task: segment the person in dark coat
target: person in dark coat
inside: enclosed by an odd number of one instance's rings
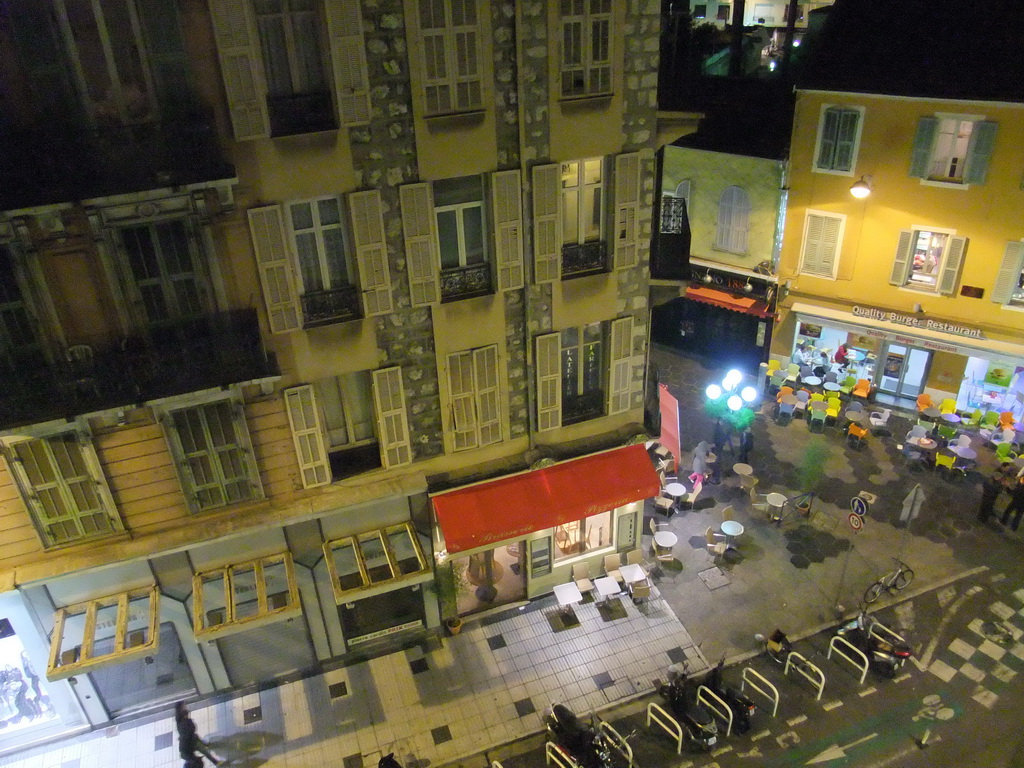
[[[187,768],[199,768],[195,764],[195,760],[199,760],[199,766],[203,763],[197,756],[197,752],[204,756],[215,765],[221,765],[224,761],[214,756],[209,747],[198,735],[196,725],[189,715],[185,702],[177,702],[175,709],[175,719],[179,745],[179,753],[181,758],[186,761]]]
[[[378,763],[378,768],[402,768],[401,764],[396,759],[393,753],[389,753],[381,758]]]
[[[988,476],[983,483],[980,504],[978,512],[978,521],[984,524],[993,513],[995,503],[1004,487],[1004,479],[998,471]]]
[[[738,458],[739,463],[749,464],[749,456],[753,446],[753,438],[751,429],[748,426],[740,435]]]
[[[1001,521],[1003,525],[1007,525],[1010,520],[1011,513],[1015,514],[1010,528],[1015,531],[1018,530],[1022,517],[1024,517],[1024,479],[1014,481],[1011,491],[1011,501],[1004,511]]]

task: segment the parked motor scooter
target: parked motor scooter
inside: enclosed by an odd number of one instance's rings
[[[708,750],[718,742],[718,729],[716,721],[710,712],[696,700],[696,686],[687,679],[685,667],[677,670],[674,664],[669,670],[669,682],[659,685],[658,693],[667,701],[673,713],[685,729],[691,742],[701,749]]]
[[[582,768],[613,768],[612,748],[605,735],[592,725],[581,720],[570,710],[562,704],[553,704],[545,714],[544,720],[551,739],[568,752]]]
[[[734,733],[742,734],[748,732],[751,728],[753,716],[757,709],[755,702],[739,690],[725,684],[723,677],[724,658],[708,674],[702,684],[708,688],[726,702],[732,712]]]
[[[864,653],[868,659],[870,667],[877,672],[888,677],[894,677],[912,655],[912,649],[899,636],[885,629],[880,632],[872,632],[872,628],[885,626],[862,610],[856,618],[838,628],[835,634],[843,637]]]
[[[776,629],[771,636],[766,638],[761,634],[754,635],[756,640],[765,644],[765,647],[770,657],[778,663],[785,663],[789,654],[792,649],[792,645],[786,634],[781,629]]]

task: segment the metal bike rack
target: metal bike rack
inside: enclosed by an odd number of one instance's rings
[[[741,687],[741,691],[745,691],[748,682],[752,689],[771,701],[773,705],[772,712],[773,717],[777,715],[777,710],[780,698],[778,690],[771,682],[758,672],[750,667],[745,667],[742,673]]]
[[[502,764],[498,761],[492,761],[491,766],[490,768],[503,768]]]
[[[545,757],[546,765],[550,765],[553,760],[559,768],[580,768],[577,762],[562,748],[553,742],[547,741],[545,748]]]
[[[700,685],[697,690],[696,698],[699,703],[703,703],[709,707],[713,713],[726,722],[726,736],[730,735],[733,722],[733,716],[732,711],[728,704],[716,693],[706,686]]]
[[[880,641],[887,642],[893,644],[898,643],[907,644],[907,641],[901,636],[877,620],[873,620],[869,630],[869,636],[873,636]],[[876,629],[882,630],[877,634]]]
[[[647,728],[651,727],[652,722],[671,736],[677,742],[677,754],[681,754],[682,746],[684,738],[684,733],[682,728],[676,719],[663,708],[655,703],[650,703],[647,708]]]
[[[612,747],[616,749],[628,762],[629,767],[633,765],[633,756],[632,749],[627,740],[608,722],[602,721],[599,724],[599,729],[607,738]]]
[[[824,689],[825,681],[825,677],[822,671],[801,654],[795,651],[791,651],[787,657],[784,674],[788,676],[788,672],[792,668],[802,676],[817,689],[816,700],[820,700]]]
[[[827,658],[831,658],[834,649],[836,654],[844,659],[860,671],[860,676],[859,683],[863,685],[869,666],[869,661],[866,655],[843,636],[837,635],[830,640]],[[853,652],[853,656],[849,655],[848,651],[840,646],[845,646],[848,650]],[[859,659],[853,657],[859,657]]]

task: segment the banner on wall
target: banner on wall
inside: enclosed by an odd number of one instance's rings
[[[679,405],[677,400],[669,391],[665,384],[659,384],[659,405],[661,417],[661,433],[659,439],[660,444],[672,453],[677,471],[680,453]]]
[[[1016,370],[1016,366],[1013,363],[1004,361],[996,361],[990,363],[984,379],[985,383],[1008,388]]]

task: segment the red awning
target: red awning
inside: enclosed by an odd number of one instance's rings
[[[656,495],[661,487],[644,444],[624,447],[520,474],[439,494],[431,498],[449,552],[453,553],[523,536],[532,532],[560,525]]]
[[[683,297],[710,305],[756,316],[767,319],[772,317],[772,312],[766,303],[762,300],[749,297],[744,297],[711,288],[688,286]]]

